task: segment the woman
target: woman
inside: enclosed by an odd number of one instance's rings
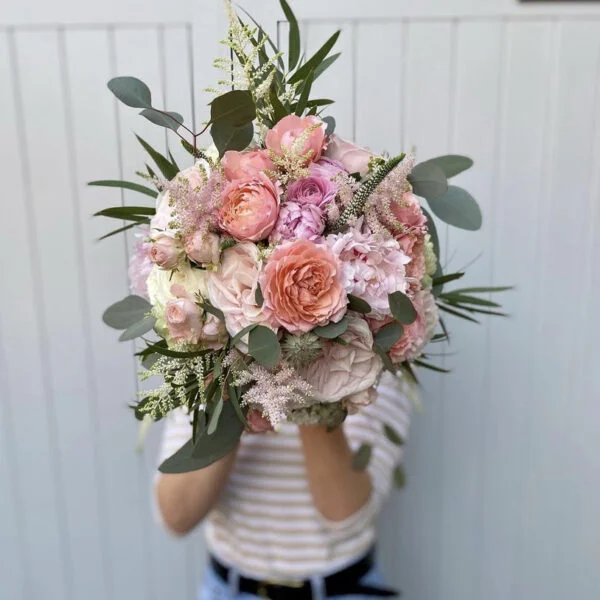
[[[387,372],[380,381],[376,402],[348,417],[342,426],[329,433],[325,427],[283,424],[278,432],[244,436],[236,450],[205,469],[182,474],[159,474],[156,486],[157,501],[164,524],[171,532],[180,535],[190,532],[206,517],[206,535],[211,561],[199,595],[200,600],[256,598],[284,599],[363,598],[396,595],[384,587],[372,553],[375,538],[374,519],[390,490],[393,471],[401,457],[402,448],[388,440],[383,431],[383,423],[391,425],[403,438],[407,434],[411,406],[398,381]],[[191,437],[191,426],[187,414],[177,413],[168,421],[163,439],[161,460],[171,455]],[[365,472],[352,469],[352,454],[363,442],[372,446],[371,459]]]

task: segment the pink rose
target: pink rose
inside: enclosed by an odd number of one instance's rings
[[[237,179],[251,179],[266,170],[274,171],[275,168],[270,158],[267,150],[253,150],[244,152],[234,151],[226,151],[221,161],[225,174],[226,178],[230,181]]]
[[[280,192],[278,188],[264,173],[260,173],[251,180],[234,180],[225,187],[222,194],[222,204],[219,210],[219,223],[221,227],[238,241],[259,241],[265,239],[273,228],[278,216]]]
[[[358,173],[363,177],[367,174],[370,160],[373,154],[367,150],[343,139],[335,135],[330,135],[325,155],[325,157],[339,161],[349,173]]]
[[[419,357],[432,337],[439,320],[438,310],[433,296],[429,290],[422,290],[417,293],[413,299],[413,304],[417,312],[417,319],[411,325],[405,326],[403,335],[392,347],[388,353],[393,363],[399,364],[407,360],[413,360]],[[393,319],[385,319],[380,321],[371,321],[371,327],[374,333]]]
[[[420,288],[422,280],[426,272],[425,237],[420,235],[415,238],[409,255],[411,260],[406,266],[406,277],[411,280],[409,281],[411,289],[414,291]]]
[[[216,270],[208,273],[208,295],[210,302],[224,313],[226,328],[230,335],[234,336],[242,329],[251,324],[260,324],[275,328],[274,323],[263,311],[256,301],[256,293],[260,268],[259,251],[256,245],[250,242],[242,242],[223,251],[220,264]]]
[[[209,175],[209,166],[206,160],[197,160],[193,166],[183,170],[176,175],[173,181],[178,180],[187,180],[188,189],[193,190],[200,188],[204,186]]]
[[[178,241],[171,237],[164,235],[162,235],[155,239],[152,243],[149,250],[149,257],[151,261],[159,267],[165,269],[172,269],[176,267],[180,259],[182,252]]]
[[[196,231],[184,239],[184,249],[189,258],[194,262],[201,265],[206,265],[217,264],[219,260],[220,250],[220,239],[217,234],[209,232]]]
[[[130,289],[132,293],[148,299],[147,280],[153,267],[153,264],[148,254],[152,243],[145,241],[149,234],[149,226],[141,227],[139,232],[135,234],[137,238],[131,255],[128,269],[128,273],[130,284]]]
[[[248,412],[246,416],[246,420],[248,425],[248,428],[251,433],[263,433],[273,431],[273,427],[268,417],[264,416],[261,411],[257,409],[251,408]]]
[[[326,325],[329,321],[338,322],[346,311],[347,298],[341,281],[340,264],[335,256],[328,247],[306,240],[294,242],[284,242],[273,251],[260,277],[260,283],[264,300],[263,309],[266,314],[271,315],[291,333],[307,332],[317,326]]]
[[[422,210],[419,202],[416,196],[411,192],[405,192],[399,201],[391,201],[390,208],[393,218],[391,225],[397,239],[406,253],[412,257],[413,246],[420,240],[422,240],[427,231],[427,220]]]
[[[318,162],[311,163],[310,167],[311,175],[324,178],[330,181],[336,177],[340,173],[346,174],[347,172],[341,162],[327,157],[321,157]]]
[[[360,409],[372,404],[376,399],[378,394],[374,386],[367,389],[349,396],[344,399],[344,405],[349,414],[356,414]]]
[[[290,184],[287,190],[286,200],[300,204],[311,204],[323,208],[328,204],[334,201],[338,190],[336,185],[327,179],[315,176],[300,179]]]
[[[165,308],[165,318],[169,333],[170,338],[175,342],[185,342],[194,344],[198,343],[202,335],[202,330],[203,326],[201,309],[197,305],[189,296],[181,285],[172,285],[171,292],[177,299],[168,301]]]
[[[267,133],[265,138],[266,148],[278,156],[282,156],[285,149],[300,157],[306,157],[305,165],[318,161],[321,156],[325,139],[325,123],[315,116],[300,117],[295,115],[288,115],[282,119],[271,129]]]
[[[302,205],[295,202],[287,202],[281,206],[277,222],[269,238],[270,242],[278,242],[284,240],[296,239],[315,240],[323,233],[325,226],[325,218],[322,209],[315,205],[310,204]]]
[[[370,328],[365,319],[350,311],[347,316],[349,321],[348,328],[341,338],[348,344],[344,345],[331,341],[323,340],[323,355],[308,366],[299,370],[299,374],[313,387],[313,399],[319,402],[337,402],[349,396],[358,399],[366,400],[356,395],[373,387],[382,369],[382,359],[372,350],[373,338]]]

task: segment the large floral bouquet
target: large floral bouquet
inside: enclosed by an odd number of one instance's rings
[[[448,184],[448,179],[470,167],[473,161],[463,156],[442,156],[416,165],[413,154],[379,155],[344,140],[334,133],[335,119],[321,115],[332,101],[311,98],[311,85],[339,56],[330,53],[340,32],[335,33],[312,58],[301,60],[299,26],[287,2],[280,2],[290,25],[288,64],[260,26],[247,24],[227,5],[231,21],[226,43],[231,49],[231,60],[216,61],[230,76],[211,104],[210,120],[201,132],[190,131],[180,114],[154,108],[149,87],[134,77],[117,77],[108,83],[110,90],[127,105],[141,109],[145,118],[178,134],[194,163],[181,171],[170,153],[166,157],[138,138],[157,168],[141,175],[151,186],[122,181],[95,181],[92,185],[123,187],[156,198],[155,206],[120,206],[106,209],[97,214],[129,222],[111,234],[134,228],[138,235],[130,266],[132,295],[110,307],[103,317],[107,324],[122,331],[121,340],[143,339],[145,346],[138,353],[144,368],[141,379],[162,378],[158,388],[144,391],[134,408],[137,419],[154,421],[183,406],[193,423],[193,439],[160,467],[165,473],[199,469],[232,449],[245,428],[257,432],[271,430],[283,421],[337,425],[349,414],[372,402],[377,381],[384,369],[415,382],[414,366],[437,369],[423,352],[430,341],[445,341],[449,336],[438,311],[474,320],[472,313],[495,313],[496,304],[479,296],[492,287],[444,291],[443,286],[463,273],[442,274],[434,220],[420,202],[425,198],[433,214],[451,225],[474,230],[482,224],[477,202],[464,190]],[[199,136],[210,127],[213,147],[198,149]],[[387,435],[399,442],[390,427]]]

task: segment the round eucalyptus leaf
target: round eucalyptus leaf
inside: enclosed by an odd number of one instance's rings
[[[211,103],[211,122],[216,123],[221,122],[226,123],[232,127],[240,127],[252,122],[256,116],[256,108],[254,101],[250,92],[246,90],[232,90],[214,99]]]
[[[216,147],[219,151],[219,156],[222,157],[226,151],[231,150],[241,151],[247,148],[251,142],[254,134],[254,129],[252,121],[242,126],[233,126],[224,121],[220,121],[212,124],[210,132]]]
[[[388,297],[390,309],[394,318],[404,325],[410,325],[417,319],[417,313],[409,297],[400,291],[391,293]]]
[[[146,84],[137,78],[129,76],[114,77],[108,82],[107,86],[119,100],[128,106],[136,108],[151,108],[151,94],[150,90]]]
[[[412,186],[415,194],[428,199],[442,197],[448,191],[448,185],[446,176],[443,170],[436,164],[428,161],[415,166],[408,177],[408,179]]]
[[[172,130],[177,131],[184,121],[183,117],[179,114],[175,112],[160,111],[153,108],[141,110],[140,114],[153,123],[159,126],[167,128]]]
[[[352,468],[357,471],[364,471],[368,466],[371,458],[372,452],[372,446],[366,443],[363,443],[356,452],[353,456],[352,463]]]
[[[314,333],[318,336],[327,339],[333,339],[338,337],[345,333],[348,327],[348,321],[346,317],[343,317],[340,321],[335,323],[331,322],[324,326],[314,328],[312,331]]]
[[[110,306],[103,314],[103,320],[107,326],[120,330],[124,330],[142,320],[145,316],[152,308],[151,304],[142,297],[134,295],[131,295],[118,302]]]
[[[381,347],[387,353],[393,345],[402,337],[404,330],[401,324],[397,322],[391,322],[381,328],[374,336],[375,343]]]
[[[420,164],[432,164],[436,165],[442,169],[446,177],[449,178],[453,177],[467,170],[473,166],[473,160],[468,157],[460,155],[442,155],[444,156],[435,157]]]
[[[349,310],[353,310],[362,314],[368,314],[372,309],[368,302],[352,294],[348,294],[348,306]]]
[[[332,116],[327,116],[323,118],[323,121],[327,124],[326,131],[326,135],[331,135],[334,133],[336,126],[336,121],[334,117]]]
[[[475,199],[465,190],[456,186],[449,186],[447,192],[442,196],[436,199],[428,198],[428,203],[433,213],[444,222],[456,227],[467,230],[475,231],[481,228],[482,224],[482,213]]]
[[[248,353],[261,365],[268,368],[272,367],[279,361],[281,354],[281,349],[279,341],[276,334],[270,329],[260,325],[253,328],[249,334],[248,349]]]
[[[129,341],[137,338],[152,330],[156,323],[156,318],[151,315],[146,315],[139,321],[130,326],[122,332],[119,338],[119,341]]]

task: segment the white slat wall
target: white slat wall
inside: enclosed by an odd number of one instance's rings
[[[416,414],[407,451],[408,487],[385,508],[381,553],[385,571],[408,600],[596,599],[600,593],[600,520],[597,515],[600,474],[600,390],[596,376],[600,322],[593,310],[600,286],[596,262],[600,256],[600,19],[581,13],[563,14],[555,7],[522,16],[503,3],[496,12],[483,7],[459,15],[430,0],[420,16],[413,8],[399,15],[399,3],[381,2],[370,8],[352,0],[344,13],[328,3],[306,2],[302,26],[308,50],[314,49],[338,26],[343,57],[317,85],[314,93],[334,98],[339,133],[390,153],[416,145],[419,158],[457,151],[475,156],[477,166],[460,180],[479,199],[485,214],[484,228],[476,234],[441,228],[449,269],[470,265],[466,284],[517,284],[518,291],[502,298],[512,318],[475,324],[451,323],[455,335],[447,356],[437,359],[454,370],[451,376],[424,375],[424,412]],[[148,498],[159,431],[152,432],[144,455],[133,452],[138,429],[127,408],[138,387],[131,345],[120,344],[99,318],[106,306],[126,293],[127,244],[121,237],[95,243],[108,225],[89,217],[98,208],[141,198],[84,187],[85,180],[130,175],[143,164],[133,132],[164,148],[164,133],[114,101],[104,84],[114,74],[138,74],[168,107],[200,122],[205,116],[203,88],[216,78],[209,67],[221,18],[205,3],[196,18],[161,24],[112,24],[95,12],[88,21],[79,13],[63,25],[27,26],[23,12],[15,12],[15,27],[0,27],[0,166],[5,224],[0,240],[0,583],[1,599],[131,600],[193,597],[205,555],[200,537],[172,541],[155,524]],[[275,26],[276,13],[251,0],[246,2],[259,18]],[[175,142],[170,143],[177,159],[185,159]]]

